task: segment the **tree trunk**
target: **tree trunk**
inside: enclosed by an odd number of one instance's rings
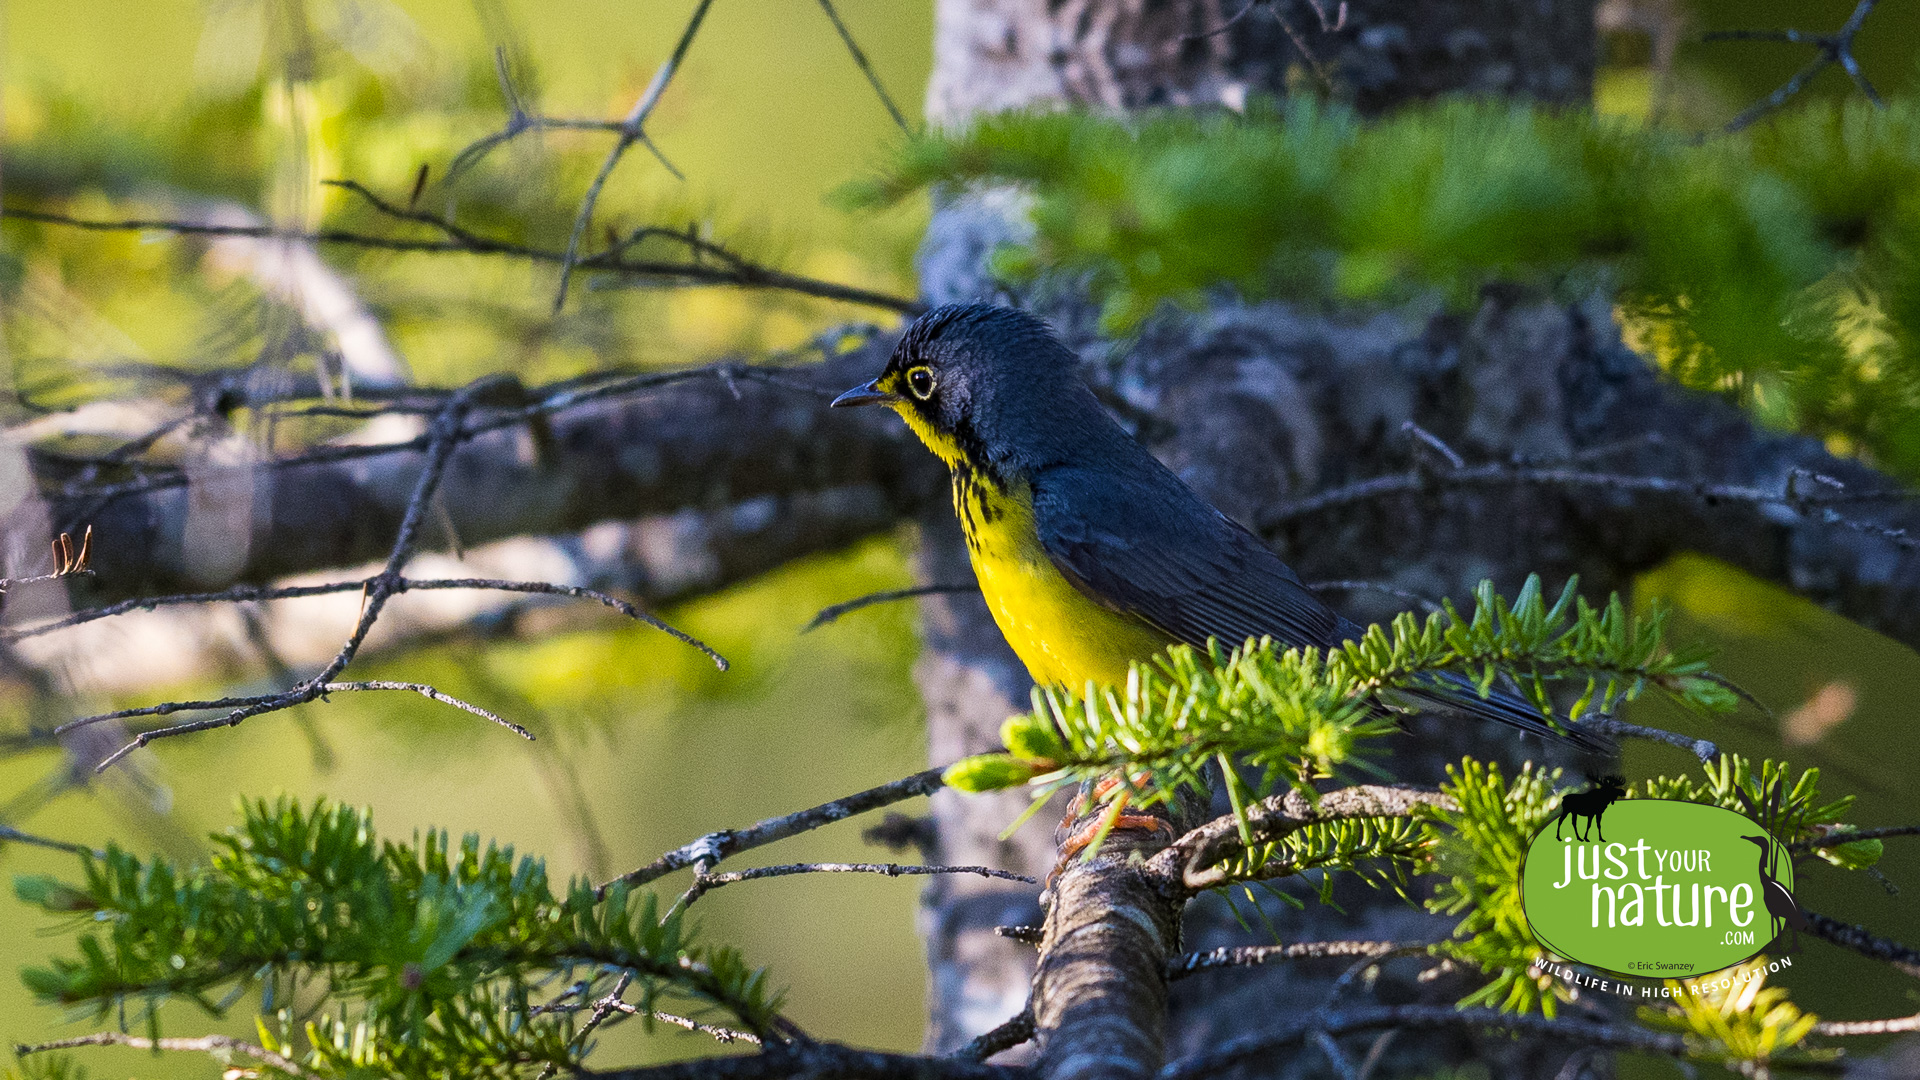
[[[1221,307],[1201,318],[1159,320],[1127,355],[1112,355],[1094,333],[1084,297],[1044,290],[1024,300],[1050,317],[1087,360],[1088,377],[1126,415],[1152,417],[1142,441],[1222,510],[1255,527],[1266,509],[1328,481],[1398,468],[1405,451],[1399,427],[1446,385],[1485,388],[1422,416],[1482,452],[1566,453],[1571,440],[1553,429],[1562,395],[1546,358],[1590,349],[1589,317],[1548,308],[1494,309],[1468,327],[1395,311],[1351,320],[1308,320],[1279,307]],[[1239,19],[1228,32],[1204,37],[1238,10],[1210,0],[1052,3],[1039,0],[940,0],[927,115],[934,124],[959,125],[978,112],[1054,104],[1120,109],[1161,104],[1242,106],[1249,93],[1279,94],[1301,70],[1337,79],[1341,93],[1369,110],[1454,89],[1580,102],[1590,95],[1593,45],[1591,3],[1364,3],[1348,5],[1343,28],[1326,32],[1305,4]],[[1342,964],[1219,977],[1174,996],[1172,1023],[1162,1030],[1169,990],[1157,966],[1184,946],[1203,949],[1245,940],[1234,917],[1216,900],[1195,904],[1184,944],[1179,910],[1140,892],[1124,858],[1106,856],[1055,878],[1033,987],[1038,1063],[1044,1077],[1152,1076],[1171,1044],[1184,1052],[1259,1026],[1282,1008],[1317,1008]],[[1309,578],[1390,577],[1428,593],[1460,595],[1487,574],[1511,583],[1533,568],[1553,574],[1557,560],[1534,541],[1487,525],[1534,512],[1537,492],[1502,492],[1467,516],[1420,514],[1403,505],[1353,516],[1328,543],[1301,527],[1279,546]],[[921,677],[936,762],[994,748],[999,720],[1025,703],[1027,685],[977,596],[930,601]],[[949,1050],[1018,1010],[1012,989],[1035,962],[975,916],[990,886],[951,881],[930,889],[931,1050]],[[1020,233],[1019,198],[1005,192],[971,192],[939,205],[921,254],[922,295],[935,302],[993,297],[982,256]],[[1345,918],[1323,908],[1277,914],[1289,937],[1435,938],[1446,927],[1390,897],[1347,895]],[[1012,819],[1011,800],[944,797],[935,806],[945,859],[1021,856],[1018,870],[1044,874],[1054,861],[1035,823],[1017,846],[986,852],[977,841]],[[1394,765],[1404,776],[1432,781],[1465,751],[1505,759],[1508,749],[1481,732],[1431,730],[1404,746]],[[927,581],[960,581],[966,557],[957,529],[929,524],[922,532],[921,573]],[[1455,980],[1422,987],[1406,982],[1375,991],[1392,1000],[1460,996]],[[1473,1038],[1406,1056],[1420,1070],[1473,1053]],[[1501,1052],[1515,1068],[1547,1065],[1535,1047]],[[1597,573],[1603,588],[1621,575]]]

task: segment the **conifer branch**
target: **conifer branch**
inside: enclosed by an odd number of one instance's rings
[[[1186,834],[1148,861],[1148,870],[1191,894],[1235,880],[1233,872],[1219,865],[1224,860],[1247,853],[1256,845],[1281,840],[1314,824],[1335,821],[1413,817],[1433,809],[1458,809],[1455,799],[1438,790],[1402,785],[1363,785],[1321,794],[1316,801],[1294,789],[1248,806],[1242,816],[1226,815]]]

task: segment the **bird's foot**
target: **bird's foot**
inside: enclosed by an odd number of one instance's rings
[[[1172,824],[1163,816],[1126,812],[1131,792],[1124,792],[1107,804],[1102,812],[1086,817],[1089,800],[1084,791],[1076,794],[1070,802],[1061,826],[1062,830],[1072,829],[1058,839],[1059,855],[1053,870],[1048,876],[1048,886],[1065,868],[1098,840],[1111,839],[1115,832],[1174,832]],[[1117,776],[1101,780],[1091,787],[1092,802],[1098,803],[1127,781]]]

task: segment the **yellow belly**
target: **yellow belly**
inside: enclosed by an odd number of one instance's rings
[[[1034,522],[1030,490],[1021,485],[1003,492],[964,468],[955,471],[954,505],[966,533],[971,559],[983,596],[1001,631],[1037,683],[1080,691],[1088,681],[1105,684],[1124,684],[1130,661],[1149,659],[1169,645],[1169,639],[1138,618],[1100,606],[1081,592],[1057,569],[1040,546]]]

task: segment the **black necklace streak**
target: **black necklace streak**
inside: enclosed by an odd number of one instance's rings
[[[981,546],[976,530],[996,523],[1004,513],[993,496],[1005,496],[1007,484],[984,451],[984,447],[969,425],[961,424],[954,430],[953,435],[962,453],[962,461],[952,469],[952,487],[955,512],[960,517],[969,551],[977,554]]]

